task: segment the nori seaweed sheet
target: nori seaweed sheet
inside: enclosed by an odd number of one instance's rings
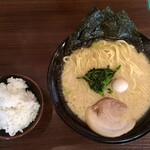
[[[86,41],[90,40],[90,39],[99,37],[104,36],[104,34],[102,30],[100,29],[100,25],[103,20],[103,16],[101,12],[96,8],[94,8],[90,13],[90,14],[85,17],[81,23],[81,24],[71,35],[66,44],[66,48],[68,52],[69,51],[73,49],[77,46]]]
[[[134,24],[130,19],[126,12],[124,10],[122,11],[105,21],[101,24],[103,32],[105,33],[104,37],[107,39],[119,39],[127,41],[127,42],[132,44],[136,46],[139,51],[143,49],[142,41],[140,35],[140,34],[137,30],[137,29]]]
[[[108,7],[105,8],[105,9],[101,11],[96,8],[93,9],[82,21],[80,26],[76,28],[76,29],[70,36],[66,43],[65,52],[66,50],[65,55],[69,55],[74,49],[79,48],[82,46],[89,46],[92,42],[93,40],[98,39],[102,39],[119,40],[119,39],[127,41],[127,42],[132,44],[137,48],[138,52],[142,51],[144,48],[140,34],[137,30],[136,26],[134,24],[130,19],[128,15],[124,10],[116,14]]]

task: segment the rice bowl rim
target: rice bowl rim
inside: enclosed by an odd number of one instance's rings
[[[24,132],[15,133],[17,134],[13,136],[5,135],[7,136],[3,135],[0,135],[0,139],[7,140],[14,139],[24,136],[34,129],[36,127],[40,120],[42,116],[44,108],[44,98],[41,90],[38,84],[32,79],[24,75],[20,74],[8,74],[0,76],[0,83],[3,83],[7,81],[7,79],[11,77],[16,78],[20,78],[24,80],[28,87],[31,92],[35,95],[37,99],[37,101],[40,105],[38,112],[37,111],[37,116],[36,116],[34,121],[30,122],[31,123],[27,126],[29,127],[24,128],[23,131]],[[38,98],[35,94],[35,93],[31,90],[35,88],[37,92],[39,95],[39,96]],[[26,83],[29,82],[31,83],[33,87],[32,88]]]

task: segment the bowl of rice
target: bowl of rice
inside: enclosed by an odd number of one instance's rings
[[[31,131],[37,125],[40,120],[42,115],[44,102],[42,93],[38,85],[31,79],[23,75],[19,75],[15,74],[16,75],[7,75],[0,77],[0,139],[12,139],[24,136],[25,135]]]

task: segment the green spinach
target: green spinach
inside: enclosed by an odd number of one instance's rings
[[[107,68],[103,68],[97,69],[94,68],[88,71],[84,76],[80,77],[77,78],[79,79],[84,79],[89,85],[91,89],[103,96],[107,86],[109,85],[112,80],[112,79],[117,71],[119,70],[121,66],[120,65],[113,70],[109,68],[109,65]]]

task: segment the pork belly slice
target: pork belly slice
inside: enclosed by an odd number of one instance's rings
[[[86,122],[91,129],[98,134],[99,134],[106,137],[117,137],[122,135],[128,132],[134,127],[136,122],[135,119],[132,118],[128,111],[128,109],[127,105],[120,101],[112,98],[104,98],[102,99],[92,106],[87,108],[86,110],[85,117]]]

